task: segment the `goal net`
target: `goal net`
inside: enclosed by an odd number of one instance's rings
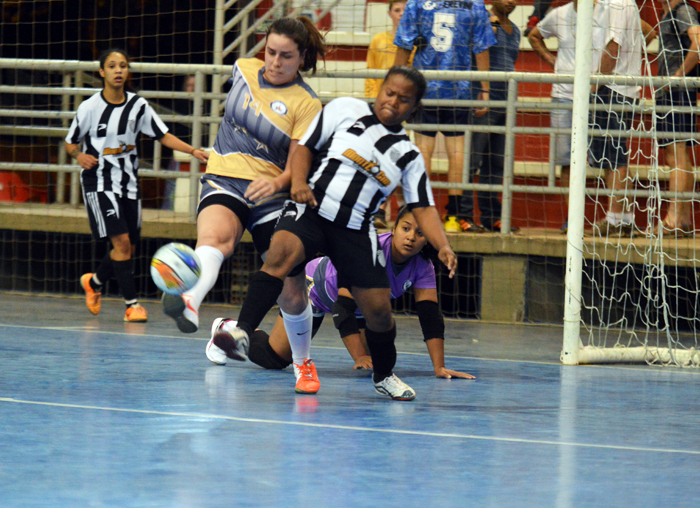
[[[669,80],[675,73],[696,76],[692,53],[697,46],[691,41],[698,26],[697,11],[683,2],[673,10],[648,2],[638,5],[632,1],[609,0],[595,4],[592,10],[579,3],[579,32],[585,16],[591,15],[592,69],[614,69],[613,74],[638,78],[612,82],[591,75],[591,85],[599,87],[591,96],[589,114],[587,101],[574,102],[574,118],[584,114],[583,127],[589,129],[587,143],[578,144],[578,161],[587,158],[589,177],[584,199],[573,198],[585,190],[575,186],[584,168],[574,162],[571,193],[570,224],[568,258],[567,303],[562,361],[569,364],[634,362],[700,367],[697,266],[698,262],[693,197],[697,139],[693,110],[698,106],[693,78]],[[588,96],[585,71],[577,63],[578,94]],[[583,219],[582,229],[570,227],[572,218]],[[581,266],[580,275],[569,270]]]

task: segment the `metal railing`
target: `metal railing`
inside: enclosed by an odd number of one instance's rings
[[[515,137],[519,135],[540,135],[569,134],[571,130],[546,127],[516,126],[517,112],[543,113],[555,109],[564,109],[570,106],[545,102],[538,98],[517,97],[519,83],[573,83],[573,75],[560,75],[535,73],[469,72],[439,73],[435,71],[426,71],[426,79],[508,81],[507,101],[448,101],[451,106],[482,106],[497,107],[506,109],[506,126],[485,126],[465,125],[441,126],[440,130],[465,132],[465,160],[461,183],[433,182],[433,188],[503,192],[503,228],[509,227],[513,193],[568,194],[568,188],[557,187],[553,164],[549,163],[547,185],[514,185]],[[75,110],[84,97],[95,93],[99,90],[82,86],[84,74],[94,72],[99,68],[97,62],[0,59],[0,68],[39,70],[62,74],[61,87],[0,86],[0,93],[24,94],[40,96],[60,95],[62,99],[60,109],[24,109],[20,108],[0,109],[0,117],[46,119],[56,124],[47,126],[22,126],[0,125],[0,134],[7,135],[48,137],[55,140],[58,147],[58,163],[28,163],[0,162],[0,170],[54,172],[58,174],[56,193],[56,203],[66,203],[61,183],[67,174],[79,174],[80,167],[68,160],[62,145]],[[133,63],[130,70],[134,73],[195,75],[195,93],[145,90],[138,93],[146,99],[168,98],[191,98],[193,103],[192,116],[176,114],[160,116],[165,122],[178,122],[192,125],[192,146],[212,145],[215,133],[221,118],[214,114],[207,116],[203,114],[205,102],[209,100],[211,108],[225,99],[225,93],[205,89],[205,76],[226,76],[230,74],[230,66],[215,65]],[[470,140],[472,132],[500,132],[506,135],[505,172],[502,186],[469,183]],[[188,215],[194,219],[198,202],[199,161],[193,158],[189,173],[174,172],[160,170],[160,153],[157,149],[153,169],[142,169],[140,175],[168,179],[188,178],[190,192]],[[364,70],[352,72],[345,71],[318,73],[319,78],[349,79],[382,78],[385,71]],[[661,86],[669,83],[669,78],[623,78],[600,77],[601,82]],[[80,191],[78,178],[72,178],[68,203],[75,205],[79,203]],[[671,198],[670,194],[634,189],[635,197],[659,196]],[[646,115],[665,109],[642,103],[636,112]],[[634,136],[642,138],[657,138],[657,132],[635,132]],[[407,129],[436,130],[438,127],[409,124]],[[426,105],[446,105],[446,101],[425,100]],[[700,79],[686,79],[693,86],[700,86]],[[691,199],[692,192],[672,196]],[[211,126],[208,142],[204,133],[207,125]],[[615,131],[611,135],[627,135],[631,132]],[[610,195],[624,191],[605,191]],[[682,81],[682,78],[673,78],[671,82]],[[323,99],[329,101],[335,97],[331,95]]]

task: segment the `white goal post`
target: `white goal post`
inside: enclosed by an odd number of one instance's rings
[[[625,146],[628,163],[643,161],[649,168],[646,182],[633,175],[612,175],[626,181],[626,190],[609,191],[603,178],[596,183],[602,203],[586,202],[586,174],[591,146],[590,114],[592,41],[594,22],[594,1],[582,0],[578,3],[577,36],[572,132],[571,172],[567,242],[563,344],[561,362],[566,365],[601,363],[641,363],[687,367],[700,367],[699,320],[697,314],[700,286],[696,273],[700,261],[695,243],[700,237],[693,226],[687,231],[665,227],[663,223],[672,201],[689,203],[692,211],[694,190],[676,192],[670,199],[662,199],[664,177],[682,169],[679,165],[668,168],[664,155],[664,140],[671,138],[667,130],[660,128],[662,118],[674,109],[657,105],[655,92],[670,85],[691,89],[698,86],[698,78],[655,78],[651,69],[659,57],[643,50],[643,73],[637,78],[596,78],[602,83],[643,85],[642,98],[633,105],[631,129],[624,132],[605,132],[606,140],[615,138]],[[612,227],[593,225],[602,218],[614,221],[616,216],[605,208],[605,201],[624,195],[623,214],[631,210],[633,217],[631,239]],[[698,134],[690,134],[689,152],[695,167],[694,148],[698,141]],[[621,164],[608,160],[609,171],[616,173]],[[620,108],[606,106],[609,115],[622,115]],[[595,207],[597,218],[590,220],[590,206]],[[691,108],[676,108],[675,114],[689,112]],[[675,129],[672,143],[677,146]]]

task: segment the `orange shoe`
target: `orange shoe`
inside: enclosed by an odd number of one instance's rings
[[[124,318],[124,322],[148,322],[147,312],[143,306],[136,304],[127,309]]]
[[[306,359],[301,366],[294,363],[293,365],[294,371],[297,381],[296,380],[295,392],[302,394],[316,394],[320,388],[320,383],[315,366],[310,359]]]
[[[101,309],[101,292],[97,292],[93,290],[89,283],[93,275],[92,273],[87,273],[82,275],[80,279],[80,283],[85,292],[86,296],[86,305],[90,312],[94,315],[99,314]]]

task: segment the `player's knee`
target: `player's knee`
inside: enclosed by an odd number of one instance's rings
[[[372,309],[367,313],[363,308],[363,313],[368,327],[376,331],[385,331],[390,329],[393,324],[393,318],[390,306],[382,306]]]
[[[305,281],[303,277],[288,277],[285,281],[284,289],[278,299],[278,303],[281,309],[288,314],[298,315],[305,311],[308,304],[305,288]],[[300,285],[298,279],[300,279],[301,283]]]
[[[275,370],[281,370],[293,363],[284,359],[276,353],[269,343],[269,335],[265,332],[261,330],[256,330],[251,337],[248,355],[249,359],[254,363],[266,369]]]

